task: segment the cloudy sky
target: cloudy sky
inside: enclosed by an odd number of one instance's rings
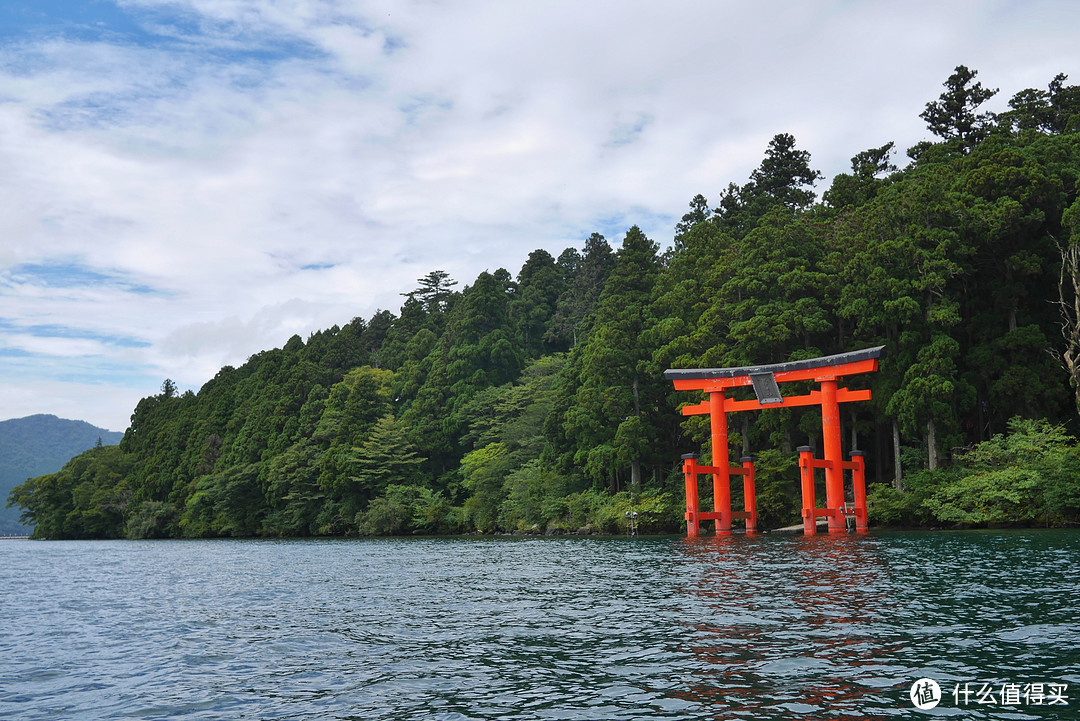
[[[195,391],[224,364],[239,365],[253,353],[384,308],[398,311],[402,293],[430,270],[445,269],[464,286],[485,269],[518,271],[530,250],[543,247],[555,255],[598,230],[616,246],[633,223],[663,245],[696,192],[714,201],[729,182],[743,183],[775,133],[791,132],[827,178],[847,169],[854,153],[893,140],[901,150],[930,137],[918,115],[958,63],[977,69],[984,85],[1000,88],[993,110],[1022,88],[1043,87],[1060,71],[1080,82],[1080,2],[1060,2],[623,1],[103,0],[3,0],[0,14],[0,420],[47,412],[122,431],[138,399],[156,393],[165,377]]]

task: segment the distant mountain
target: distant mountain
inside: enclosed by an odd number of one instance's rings
[[[59,471],[73,456],[95,446],[100,440],[103,445],[116,445],[124,433],[105,430],[83,421],[61,419],[53,415],[40,414],[23,418],[0,421],[0,535],[25,533],[31,530],[19,523],[20,508],[5,508],[9,491],[29,478]]]

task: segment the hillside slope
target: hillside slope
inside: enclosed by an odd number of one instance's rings
[[[61,419],[53,415],[39,414],[23,418],[0,421],[0,500],[0,535],[24,533],[29,529],[19,524],[19,508],[3,508],[10,490],[28,478],[58,471],[74,456],[95,446],[100,438],[102,445],[114,445],[119,443],[124,433],[105,430],[84,421]]]

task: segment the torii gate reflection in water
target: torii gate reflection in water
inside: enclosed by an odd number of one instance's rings
[[[702,369],[668,369],[664,374],[677,390],[701,390],[709,396],[703,403],[682,407],[683,415],[709,414],[713,466],[698,465],[696,454],[684,454],[687,536],[698,536],[702,520],[715,520],[716,534],[730,534],[733,518],[746,519],[746,532],[755,532],[757,524],[756,497],[753,458],[743,457],[740,466],[731,466],[729,458],[727,412],[821,405],[824,459],[815,459],[809,446],[799,446],[804,534],[815,535],[817,517],[827,517],[829,533],[847,532],[847,515],[854,515],[858,532],[867,530],[867,520],[864,459],[861,452],[853,450],[851,462],[843,462],[839,403],[871,400],[871,391],[838,388],[838,381],[845,376],[876,371],[884,345],[864,350],[786,363],[736,368]],[[713,474],[713,512],[699,511],[697,474]],[[801,396],[782,397],[779,383],[807,380],[818,382],[820,389]],[[733,512],[731,508],[730,475],[743,476],[744,512]],[[813,472],[817,467],[825,469],[826,508],[817,508]],[[732,400],[724,395],[730,388],[753,386],[757,400]],[[854,505],[850,509],[845,504],[843,470],[852,470]]]

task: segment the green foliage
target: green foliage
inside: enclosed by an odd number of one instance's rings
[[[507,447],[504,443],[494,442],[467,454],[462,461],[465,487],[470,494],[465,503],[465,518],[470,527],[481,532],[488,532],[496,530],[500,506],[503,498],[503,480],[512,468]]]
[[[508,473],[503,485],[503,500],[499,507],[498,525],[503,530],[513,532],[537,532],[551,527],[566,528],[572,523],[568,520],[570,509],[567,499],[574,485],[573,480],[538,459],[534,459]]]
[[[422,486],[393,484],[386,487],[385,494],[373,500],[366,510],[357,517],[356,524],[360,535],[396,535],[426,533],[426,534],[459,532],[461,528],[461,510],[451,506],[441,493]]]
[[[798,523],[800,519],[801,501],[796,454],[783,452],[779,449],[772,448],[764,450],[755,458],[755,470],[757,493],[758,525],[762,528],[777,528]]]
[[[631,481],[645,461],[653,426],[651,422],[659,408],[655,399],[666,391],[660,388],[661,379],[646,373],[652,353],[638,341],[645,329],[646,312],[660,268],[656,245],[635,226],[627,232],[599,301],[594,328],[579,352],[572,355],[570,372],[575,376],[577,390],[564,415],[562,426],[567,438],[576,445],[575,460],[597,482],[606,483],[615,491],[621,484],[620,469],[631,468]]]
[[[556,302],[555,312],[543,339],[554,348],[563,350],[577,345],[579,339],[586,337],[591,326],[594,311],[608,276],[614,264],[614,255],[604,236],[594,232],[586,241],[583,254],[579,254],[572,248],[560,255],[559,266],[563,273],[563,289]]]
[[[435,312],[444,310],[453,294],[451,290],[453,286],[457,285],[457,281],[451,279],[447,271],[437,270],[429,273],[417,281],[420,287],[413,291],[404,295],[416,298],[428,312]]]
[[[622,534],[628,532],[631,513],[636,514],[635,519],[638,532],[643,534],[672,533],[684,527],[682,516],[684,508],[682,495],[649,488],[639,496],[626,491],[610,494],[594,489],[589,489],[569,496],[565,498],[566,515],[550,520],[548,528],[572,533],[584,529],[593,533]]]
[[[134,539],[146,539],[175,537],[179,533],[177,508],[171,503],[158,501],[143,501],[128,517],[125,528],[126,537]]]
[[[852,174],[839,174],[834,178],[830,189],[823,194],[824,203],[834,208],[855,207],[865,204],[890,182],[890,178],[880,178],[881,175],[894,173],[899,169],[891,160],[894,144],[891,140],[883,146],[860,152],[851,159]]]
[[[8,504],[22,507],[21,522],[34,526],[32,537],[57,539],[78,538],[116,538],[124,536],[124,526],[134,495],[127,480],[135,462],[116,446],[104,446],[89,450],[72,459],[59,472],[30,479],[10,492]]]
[[[821,173],[810,168],[810,155],[808,151],[795,149],[795,138],[786,132],[774,136],[770,142],[761,165],[751,173],[749,182],[741,187],[731,182],[720,197],[717,216],[723,227],[737,237],[741,238],[756,227],[757,221],[779,206],[793,212],[806,209],[813,203],[815,197],[812,187],[821,177]]]
[[[670,492],[663,492],[656,489],[648,489],[638,497],[626,492],[617,493],[609,503],[602,505],[593,521],[594,526],[606,532],[617,533],[624,533],[628,531],[629,514],[636,514],[635,521],[638,532],[646,534],[655,533],[670,533],[679,530],[683,525],[682,513],[684,509],[684,503],[680,493],[679,498]]]
[[[258,480],[259,467],[256,463],[240,466],[234,466],[222,472],[202,477],[195,485],[195,491],[188,499],[179,521],[179,527],[184,536],[192,537],[228,536],[245,537],[257,535],[267,508]]]
[[[1016,93],[1009,102],[1010,110],[1002,114],[1001,120],[1018,131],[1031,131],[1058,134],[1080,131],[1080,86],[1066,86],[1067,75],[1059,73],[1049,84],[1047,90],[1029,88]]]
[[[1040,521],[1047,523],[1080,520],[1080,445],[1059,426],[1053,426],[1045,421],[1015,418],[1009,422],[1009,433],[997,435],[960,455],[956,460],[965,473],[943,484],[923,503],[938,520],[966,524],[995,524]]]
[[[946,89],[938,100],[927,104],[926,109],[920,115],[926,122],[929,129],[936,135],[947,140],[956,140],[966,148],[970,148],[987,136],[993,117],[990,113],[978,113],[978,108],[998,92],[983,87],[980,82],[973,82],[977,72],[960,64],[944,84]]]
[[[882,484],[874,484],[868,490],[868,497],[867,501],[869,522],[875,526],[913,526],[922,523],[928,514],[920,514],[922,499],[911,492],[901,490]]]
[[[417,456],[415,449],[408,437],[407,429],[391,415],[386,415],[378,420],[360,446],[354,447],[350,459],[354,474],[349,478],[360,492],[372,497],[378,494],[390,484],[406,484],[419,481],[419,467],[426,459]]]
[[[467,410],[474,397],[486,388],[511,382],[522,370],[524,358],[510,318],[509,275],[502,271],[494,274],[483,272],[473,285],[465,290],[448,315],[446,329],[430,353],[429,371],[402,416],[402,421],[412,429],[412,438],[420,453],[429,459],[427,470],[433,476],[441,477],[457,468],[465,452],[461,442],[468,428]]]
[[[889,485],[872,483],[868,489],[868,516],[871,524],[900,527],[911,527],[928,525],[936,521],[925,502],[947,478],[956,474],[954,468],[934,471],[920,470],[904,477],[904,490],[899,490]]]
[[[527,355],[536,356],[560,349],[561,344],[551,332],[558,301],[566,286],[566,281],[554,259],[547,251],[537,250],[532,252],[519,274],[510,307],[511,318],[516,328],[516,336],[520,338]]]
[[[1070,524],[1080,522],[1080,444],[1061,427],[1047,422],[1016,417],[1008,422],[1008,434],[999,434],[957,455],[954,466],[936,471],[922,471],[906,478],[904,492],[881,485],[873,486],[869,494],[870,518],[875,523],[907,526],[931,523],[970,525],[1031,524]]]
[[[314,521],[327,501],[327,492],[318,485],[318,463],[321,453],[317,444],[308,439],[302,439],[271,460],[266,475],[266,494],[269,510],[263,522],[262,534],[281,536],[305,536],[318,532]]]
[[[356,525],[362,535],[398,535],[404,533],[408,527],[412,517],[412,512],[406,498],[402,498],[396,487],[388,490],[388,495],[374,499],[369,505],[368,509],[358,516]]]

